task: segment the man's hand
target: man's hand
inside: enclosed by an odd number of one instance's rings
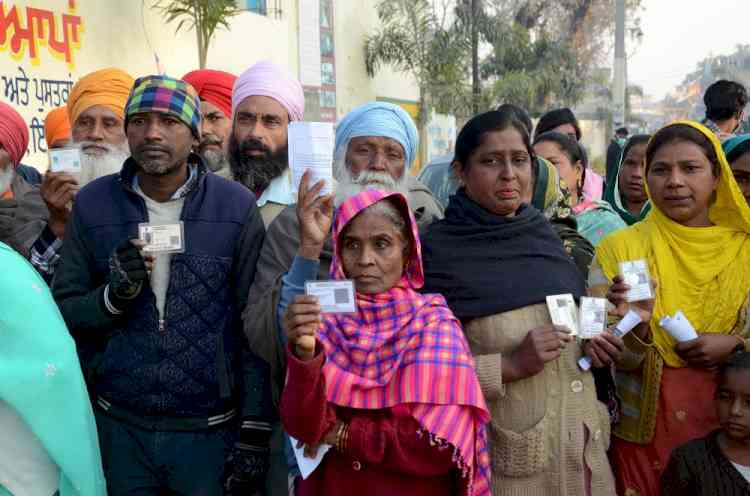
[[[110,271],[109,286],[110,303],[118,310],[124,310],[141,292],[144,282],[148,282],[149,274],[146,258],[142,255],[140,240],[124,240],[115,249],[109,260]]]
[[[62,239],[64,235],[65,228],[70,214],[70,205],[80,188],[77,180],[70,174],[63,172],[47,172],[44,177],[41,187],[41,194],[46,204],[50,214],[49,218],[48,225],[57,238]]]
[[[225,472],[223,481],[224,495],[229,496],[257,496],[265,494],[265,487],[269,466],[269,450],[248,446],[238,442],[233,447],[225,465]]]
[[[310,172],[306,170],[300,182],[297,205],[297,215],[300,227],[300,242],[299,253],[302,257],[314,260],[318,259],[331,228],[334,212],[333,195],[319,196],[325,185],[324,181],[319,181],[309,190],[309,178]]]

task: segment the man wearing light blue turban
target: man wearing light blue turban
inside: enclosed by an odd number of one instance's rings
[[[336,128],[336,149],[338,153],[345,150],[352,138],[375,136],[393,139],[402,145],[406,156],[406,161],[409,167],[413,164],[418,148],[418,133],[413,121],[407,112],[397,105],[385,102],[372,102],[361,106],[348,113],[338,124]]]
[[[442,217],[442,210],[430,191],[409,173],[418,152],[418,133],[412,118],[399,106],[384,102],[371,102],[356,108],[346,115],[337,125],[334,158],[334,176],[336,180],[336,204],[368,188],[405,193],[421,229]],[[327,279],[332,253],[330,237],[326,243],[319,260],[311,260],[300,256],[299,223],[296,213],[296,205],[289,205],[269,226],[257,266],[256,277],[248,297],[248,304],[243,315],[244,328],[253,352],[269,363],[279,391],[284,379],[285,353],[278,330],[280,319],[278,307],[282,278],[304,287],[305,280]]]

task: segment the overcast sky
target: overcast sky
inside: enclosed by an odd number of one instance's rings
[[[750,0],[712,0],[705,2],[694,0],[641,0],[645,9],[641,13],[641,24],[644,34],[641,44],[637,47],[629,46],[626,52],[635,53],[628,61],[628,75],[630,82],[641,85],[647,94],[660,99],[682,81],[685,75],[695,69],[697,62],[710,55],[725,55],[733,52],[736,45],[741,43],[750,44]]]

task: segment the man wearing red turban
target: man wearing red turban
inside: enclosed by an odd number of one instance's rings
[[[37,238],[46,223],[48,212],[38,188],[28,183],[17,171],[21,161],[27,150],[29,139],[28,127],[20,114],[8,104],[0,102],[0,241],[9,245],[28,258],[30,247]]]
[[[228,140],[232,127],[231,113],[232,97],[232,88],[237,78],[233,74],[216,70],[202,69],[189,72],[181,78],[195,88],[201,100],[201,121],[202,125],[201,142],[195,151],[201,156],[209,169],[226,178],[231,179],[231,173],[226,153]]]

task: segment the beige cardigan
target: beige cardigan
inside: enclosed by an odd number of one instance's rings
[[[517,348],[530,330],[551,323],[546,305],[538,304],[492,316],[471,320],[464,329],[476,360],[478,376],[492,416],[489,432],[492,473],[493,495],[498,496],[586,496],[583,457],[591,471],[591,496],[615,496],[614,480],[606,455],[610,433],[609,418],[606,406],[598,401],[592,375],[581,371],[576,365],[582,351],[575,342],[568,344],[560,358],[547,364],[542,372],[532,377],[502,385],[502,357],[511,353]]]

